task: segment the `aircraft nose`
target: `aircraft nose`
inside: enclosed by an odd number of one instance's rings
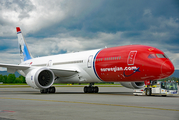
[[[162,64],[161,69],[161,71],[163,75],[168,76],[172,75],[174,71],[174,67],[171,61],[167,60]]]

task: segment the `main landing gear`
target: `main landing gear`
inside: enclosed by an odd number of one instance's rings
[[[40,90],[40,91],[42,94],[45,93],[55,93],[56,91],[55,87],[53,85],[52,87],[45,89]]]
[[[99,89],[96,85],[94,88],[93,84],[94,86],[94,83],[90,83],[90,85],[89,86],[85,86],[84,89],[84,93],[98,93]]]

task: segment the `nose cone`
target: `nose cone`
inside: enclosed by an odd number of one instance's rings
[[[171,61],[167,60],[162,64],[161,70],[162,74],[167,77],[173,74],[174,70],[174,67]]]

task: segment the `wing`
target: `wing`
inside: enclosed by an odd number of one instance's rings
[[[29,68],[30,68],[30,66],[20,65],[10,64],[6,64],[0,63],[0,67],[2,67],[7,68],[7,72],[12,73],[14,73],[18,70],[25,70]]]
[[[66,77],[74,75],[75,74],[79,72],[77,70],[69,69],[64,69],[52,68],[48,68],[51,69],[53,71],[56,76],[61,77]],[[6,64],[0,63],[0,67],[2,67],[7,68],[7,72],[12,73],[14,73],[18,70],[25,70],[30,68],[30,66],[22,65],[8,64]]]

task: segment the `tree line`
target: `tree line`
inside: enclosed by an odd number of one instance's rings
[[[0,82],[7,83],[26,83],[25,79],[26,78],[22,76],[16,77],[15,74],[11,74],[7,75],[0,75]],[[159,81],[164,81],[173,80],[178,82],[179,84],[179,78],[175,77],[168,77]]]
[[[11,74],[7,75],[0,75],[0,82],[7,83],[27,83],[25,81],[25,77],[22,76],[16,77],[15,74]]]

